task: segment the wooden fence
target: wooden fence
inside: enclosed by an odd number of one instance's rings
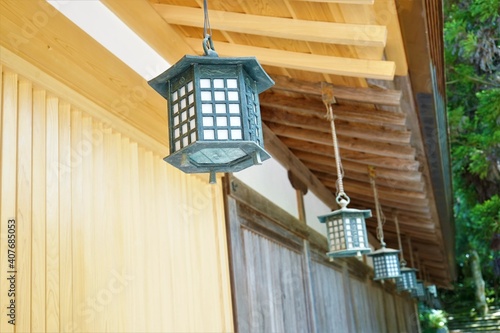
[[[226,218],[230,256],[234,320],[236,332],[289,332],[390,333],[419,332],[414,302],[407,293],[397,294],[393,283],[381,283],[372,281],[372,269],[356,258],[340,259],[330,262],[324,254],[327,250],[326,239],[246,186],[235,177],[228,175],[225,180]]]

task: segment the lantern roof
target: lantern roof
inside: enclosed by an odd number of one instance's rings
[[[318,216],[318,218],[321,223],[325,223],[326,222],[328,218],[346,213],[348,213],[355,214],[353,213],[361,214],[365,217],[363,218],[368,218],[372,216],[371,210],[360,210],[351,208],[343,207],[342,208],[329,213],[324,215]]]
[[[368,254],[368,256],[377,256],[387,254],[399,253],[401,251],[396,249],[386,248],[384,245],[383,247],[379,249]]]
[[[273,86],[274,82],[264,70],[255,57],[223,57],[186,55],[177,62],[177,63],[155,78],[148,81],[149,85],[161,95],[168,100],[166,85],[168,81],[182,73],[194,64],[207,65],[218,65],[222,66],[233,65],[242,65],[246,72],[253,78],[256,83],[256,89],[259,94]]]

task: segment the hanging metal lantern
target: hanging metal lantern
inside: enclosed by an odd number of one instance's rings
[[[215,182],[215,172],[237,172],[271,157],[264,149],[259,101],[258,94],[271,87],[274,83],[254,57],[234,58],[219,58],[213,47],[212,41],[206,30],[203,44],[205,56],[186,56],[166,71],[148,82],[156,91],[168,101],[168,116],[170,144],[170,155],[164,160],[186,173],[210,173],[210,183]],[[208,17],[205,0],[205,27]]]
[[[371,210],[361,210],[346,208],[350,200],[338,197],[337,201],[341,207],[341,209],[334,211],[329,214],[317,217],[321,223],[326,223],[329,248],[328,257],[340,257],[359,256],[372,251],[369,246],[365,223],[365,218],[371,217]]]
[[[437,297],[437,290],[436,285],[428,285],[426,288],[430,295],[434,296],[432,297]]]
[[[386,248],[386,243],[384,242],[383,225],[385,221],[379,201],[375,183],[375,171],[373,167],[368,168],[371,183],[374,194],[375,204],[376,209],[378,226],[377,229],[377,237],[381,243],[381,249],[380,249],[367,255],[373,258],[374,280],[383,280],[387,279],[398,278],[401,276],[400,269],[399,257],[398,255],[400,251],[394,249]]]
[[[372,257],[373,261],[374,273],[374,280],[381,280],[401,277],[400,270],[399,256],[398,255],[400,251],[398,250],[386,248],[384,243],[382,248],[367,255],[368,256]]]
[[[421,300],[425,299],[425,289],[424,284],[422,281],[418,280],[417,279],[416,288],[412,290],[412,296]]]
[[[401,261],[400,262],[400,269],[401,277],[396,279],[396,285],[398,291],[410,291],[416,287],[416,269],[406,267],[406,262],[404,258],[403,250],[400,233],[398,218],[398,213],[393,213],[395,222],[398,241],[400,252]],[[410,247],[410,254],[411,252],[411,245]]]
[[[402,262],[400,272],[401,270],[401,277],[397,279],[397,283],[396,281],[398,291],[410,291],[416,288],[417,279],[416,278],[416,269],[407,267],[405,266],[406,262]]]

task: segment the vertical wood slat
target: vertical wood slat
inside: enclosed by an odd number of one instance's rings
[[[60,318],[59,287],[59,219],[59,172],[58,168],[59,158],[59,125],[58,121],[59,109],[59,100],[54,97],[47,98],[46,113],[46,191],[46,294],[45,298],[46,304],[46,330],[50,332],[57,332],[60,330],[59,323]]]
[[[14,331],[14,326],[7,321],[7,308],[11,305],[11,300],[16,300],[15,295],[11,294],[10,282],[6,279],[11,276],[10,271],[17,270],[17,261],[11,267],[8,261],[9,249],[16,251],[18,249],[10,249],[8,240],[9,220],[16,217],[16,195],[17,143],[17,97],[18,92],[17,85],[17,74],[10,72],[3,73],[2,94],[2,115],[1,122],[2,126],[1,141],[1,164],[0,187],[0,194],[2,199],[0,203],[0,278],[2,282],[0,301],[0,308],[5,311],[0,320],[0,331],[8,333]],[[16,237],[19,235],[16,230]]]
[[[16,300],[18,313],[23,314],[16,321],[16,330],[19,332],[27,332],[31,331],[31,251],[32,218],[32,196],[31,192],[32,188],[32,119],[33,95],[31,82],[24,80],[19,81],[18,133],[17,162],[18,160],[17,193],[18,247],[17,251],[18,261],[17,295]]]
[[[32,260],[32,275],[31,288],[32,292],[31,323],[31,330],[35,332],[44,332],[46,329],[46,320],[45,316],[46,310],[45,293],[46,277],[45,273],[46,259],[46,190],[46,125],[46,91],[39,89],[35,89],[33,97],[33,127],[32,158],[33,162],[32,171],[32,234],[31,238],[32,246],[31,256]]]
[[[69,104],[64,102],[59,104],[58,130],[59,134],[59,161],[57,166],[59,173],[59,222],[59,234],[60,268],[59,273],[60,289],[60,331],[66,331],[71,324],[73,319],[73,300],[72,285],[73,259],[72,255],[73,251],[72,239],[72,191],[71,144],[71,108]]]

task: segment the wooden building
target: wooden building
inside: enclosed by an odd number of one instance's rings
[[[407,292],[398,293],[393,283],[375,283],[369,261],[352,258],[328,261],[325,233],[308,222],[316,216],[304,216],[304,196],[307,192],[328,209],[338,209],[335,200],[336,173],[330,130],[322,98],[325,91],[331,94],[345,176],[344,182],[352,207],[376,210],[367,169],[375,166],[381,206],[386,216],[385,239],[389,247],[398,248],[394,216],[398,216],[406,260],[426,283],[449,289],[454,278],[452,194],[445,103],[441,0],[209,0],[209,13],[214,45],[220,56],[255,56],[276,84],[260,95],[265,147],[295,187],[278,189],[292,198],[297,212],[290,212],[253,185],[254,178],[234,174],[218,175],[217,185],[208,184],[208,176],[186,175],[161,160],[168,154],[166,101],[152,89],[143,78],[56,9],[66,1],[51,5],[43,0],[1,0],[0,5],[0,282],[0,332],[419,332],[415,301]],[[202,54],[203,0],[101,0],[103,4],[171,65],[187,54]],[[372,247],[377,248],[376,219],[366,220]],[[251,170],[274,177],[263,164]]]

